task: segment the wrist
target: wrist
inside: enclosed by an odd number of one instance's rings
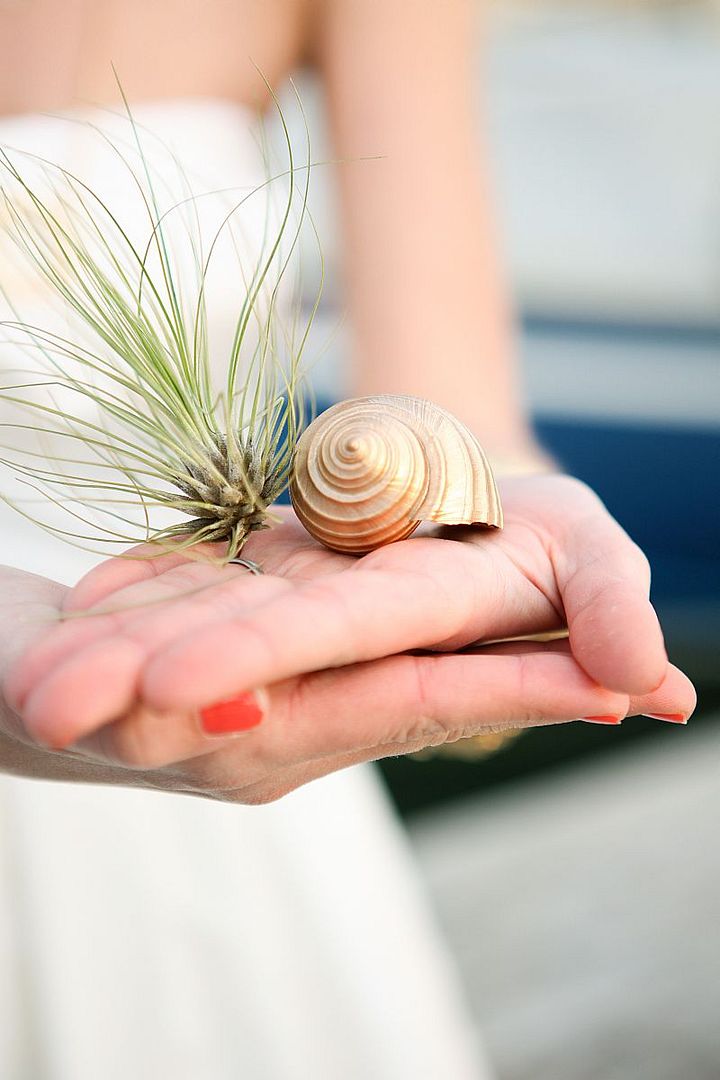
[[[515,452],[486,450],[487,455],[494,473],[496,477],[507,477],[537,475],[559,473],[565,471],[559,462],[551,455],[540,448],[532,450],[528,449]]]
[[[498,477],[549,474],[565,471],[561,463],[548,451],[537,442],[530,433],[511,439],[499,441],[493,440],[483,443],[482,437],[475,431],[492,467],[494,474]]]

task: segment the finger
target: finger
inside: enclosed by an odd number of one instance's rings
[[[6,688],[10,705],[20,711],[29,692],[49,670],[84,647],[116,631],[118,626],[131,627],[133,637],[148,642],[148,650],[210,620],[211,605],[219,615],[235,597],[228,592],[198,597],[198,603],[157,616],[151,606],[193,598],[194,593],[231,583],[238,584],[245,603],[247,571],[237,566],[216,564],[226,545],[206,543],[194,546],[193,551],[158,553],[158,544],[139,544],[91,569],[72,590],[66,590],[62,606],[64,615],[81,615],[55,624],[10,673]],[[281,592],[278,581],[270,576],[280,573],[283,579],[335,572],[355,561],[345,556],[334,557],[319,546],[301,527],[287,507],[277,509],[281,522],[269,530],[252,534],[243,550],[248,557],[260,560],[267,574],[251,586],[253,603],[263,599],[271,588]],[[120,614],[118,622],[102,618],[103,610]]]
[[[68,593],[64,610],[77,611],[93,607],[110,597],[117,603],[117,594],[131,586],[150,581],[172,569],[196,562],[217,566],[228,548],[224,542],[205,542],[177,551],[164,552],[158,543],[144,543],[129,548],[119,556],[106,560],[89,571]],[[265,573],[292,577],[303,576],[307,568],[314,574],[318,569],[317,562],[320,555],[324,572],[334,572],[353,562],[353,558],[326,551],[302,528],[289,507],[273,506],[272,515],[278,519],[269,529],[252,533],[243,547],[243,556],[259,563]]]
[[[4,618],[0,622],[0,677],[3,681],[2,691],[4,696],[4,684],[17,659],[25,651],[57,625],[58,612],[67,590],[63,585],[32,574],[14,570],[8,567],[0,567],[0,586],[2,590]]]
[[[240,751],[244,758],[244,780],[257,783],[271,768],[283,770],[317,758],[374,750],[385,745],[412,748],[467,734],[574,719],[580,715],[625,714],[628,697],[607,691],[592,682],[567,652],[543,652],[540,646],[526,645],[516,653],[486,655],[394,656],[382,660],[314,673],[284,682],[260,692],[264,722],[247,733]],[[166,713],[140,706],[84,743],[107,760],[137,768],[156,767],[214,752],[219,742],[201,730],[198,709]],[[25,724],[36,739],[42,732],[30,715]]]
[[[104,609],[103,603],[86,615],[56,624],[42,635],[10,671],[4,687],[8,703],[18,711],[24,711],[30,693],[37,695],[36,708],[42,700],[48,704],[48,715],[63,725],[62,712],[73,709],[73,703],[80,698],[85,716],[82,726],[87,727],[94,700],[96,683],[92,665],[95,651],[104,640],[110,650],[114,639],[129,639],[139,646],[136,669],[128,683],[128,669],[123,667],[105,672],[111,681],[125,680],[125,700],[129,708],[134,699],[137,672],[154,650],[182,635],[195,632],[208,622],[214,622],[228,611],[255,604],[290,587],[282,578],[253,578],[240,566],[217,567],[185,562],[170,569],[160,576],[142,579],[113,594]],[[101,712],[97,713],[99,721],[108,718]]]
[[[179,553],[171,553],[152,558],[141,557],[154,549],[152,544],[141,544],[129,549],[124,555],[109,559],[93,568],[71,589],[65,590],[62,600],[61,611],[65,616],[100,608],[104,600],[114,594],[112,608],[126,608],[129,618],[134,613],[132,607],[151,604],[177,594],[181,578],[167,582],[167,571],[179,567],[178,575],[188,566],[188,583],[191,588],[201,580],[202,568],[198,571]],[[9,673],[4,689],[8,703],[17,710],[21,709],[27,694],[49,669],[88,644],[92,645],[117,629],[119,622],[96,611],[91,618],[55,619],[52,626],[33,643],[33,647]]]
[[[97,605],[111,595],[136,585],[149,582],[169,570],[188,563],[188,551],[163,552],[159,544],[144,543],[135,545],[119,555],[104,561],[88,571],[68,593],[64,605],[64,610],[70,612],[88,609]],[[201,561],[204,553],[211,557],[217,554],[220,546],[211,544],[200,544],[193,549]]]
[[[282,770],[241,788],[232,787],[218,796],[231,801],[253,804],[267,803],[278,799],[306,783],[347,767],[388,757],[411,753],[423,749],[428,743],[421,737],[415,741],[385,742],[374,747],[351,751],[327,757],[316,757],[297,766]],[[681,671],[670,665],[666,678],[658,689],[651,694],[631,699],[627,715],[648,714],[661,718],[656,710],[663,709],[662,719],[672,716],[675,723],[686,723],[696,704],[696,695],[691,683]],[[452,730],[443,742],[455,742],[459,736]],[[486,725],[480,731],[470,732],[470,736],[491,734]],[[597,701],[592,708],[606,707],[603,702]],[[556,719],[553,723],[568,722]],[[548,645],[543,652],[547,655]],[[517,726],[514,722],[510,729]]]
[[[138,640],[147,641],[149,649],[183,632],[189,632],[210,619],[210,604],[220,613],[231,599],[230,592],[197,597],[198,603],[180,611],[175,607],[167,614],[162,610],[158,616],[151,607],[167,601],[194,599],[193,594],[225,584],[242,582],[249,576],[243,568],[231,565],[217,565],[217,559],[226,545],[206,543],[194,546],[193,551],[159,553],[157,544],[140,544],[128,549],[123,555],[105,561],[88,572],[72,590],[67,590],[62,604],[63,614],[83,616],[55,624],[10,673],[5,689],[11,706],[18,711],[22,709],[27,695],[50,669],[85,646],[113,633],[120,626],[133,628],[129,632]],[[318,544],[304,532],[287,508],[278,508],[282,522],[266,532],[251,535],[244,549],[247,556],[260,558],[269,571],[280,571],[287,576],[303,576],[322,553],[324,566],[328,561]],[[279,590],[279,582],[268,575],[252,585],[254,600],[262,599],[271,588]],[[340,556],[341,563],[329,559],[330,573],[352,560]],[[121,615],[119,620],[104,619],[101,613],[106,610]],[[85,617],[91,611],[92,619]]]
[[[355,563],[353,570],[298,584],[293,591],[256,608],[207,626],[201,634],[187,635],[156,651],[142,674],[141,693],[145,703],[158,708],[188,708],[199,703],[209,690],[220,696],[328,667],[344,666],[454,639],[462,628],[469,629],[465,641],[482,635],[490,626],[500,635],[508,627],[518,633],[527,625],[537,630],[558,619],[549,600],[516,570],[511,585],[493,560],[476,547],[437,539],[420,539],[389,545],[395,549]]]
[[[649,600],[650,570],[646,557],[614,520],[603,511],[583,518],[569,529],[553,558],[567,619],[573,653],[591,677],[609,688],[631,694],[644,694],[659,686],[666,672],[668,662],[661,629],[655,612]]]
[[[193,759],[225,753],[227,746],[260,724],[269,713],[269,697],[263,690],[250,694],[244,694],[233,702],[236,716],[242,714],[242,724],[236,721],[237,730],[220,734],[206,731],[199,711],[162,713],[141,704],[135,706],[123,717],[72,743],[72,749],[80,751],[94,760],[135,769],[146,770],[174,766]],[[246,758],[249,752],[246,746],[242,751]],[[220,766],[215,765],[216,774],[221,771]]]
[[[99,600],[95,612],[110,607],[119,614],[114,622],[93,614],[94,627],[79,626],[56,632],[23,659],[8,682],[14,708],[25,709],[27,695],[33,690],[36,711],[44,699],[49,723],[57,701],[63,701],[63,678],[70,678],[74,694],[82,689],[75,676],[83,667],[82,649],[118,632],[145,646],[147,659],[168,652],[165,677],[151,676],[161,683],[157,693],[149,692],[145,703],[163,711],[193,706],[209,688],[216,697],[330,665],[340,665],[444,640],[451,648],[453,636],[463,643],[492,627],[495,633],[554,624],[558,616],[549,600],[511,565],[501,574],[495,562],[475,547],[442,540],[424,540],[395,545],[352,565],[353,573],[330,573],[307,583],[300,565],[296,597],[285,578],[266,577],[252,581],[252,604],[247,587],[237,587],[232,572],[245,574],[236,567],[221,568],[189,562],[171,566],[172,555],[135,567],[131,560],[108,563],[81,598]],[[83,731],[90,731],[93,690],[91,684],[83,695]],[[282,595],[286,598],[260,612],[261,600]],[[171,653],[173,642],[185,640],[182,658]],[[293,535],[292,521],[269,533]],[[312,551],[301,550],[302,559],[317,558],[319,549],[315,544]],[[164,561],[170,568],[157,576],[150,567]],[[104,606],[99,586],[115,589]],[[258,666],[258,651],[266,644],[264,667]],[[96,726],[109,718],[100,712],[93,718]],[[286,541],[275,554],[287,560]],[[128,708],[135,687],[127,684]],[[52,684],[44,694],[39,692],[49,677]],[[193,590],[205,590],[207,595],[190,596]],[[304,625],[312,626],[312,634],[302,633]],[[67,663],[71,667],[59,673],[56,668]],[[237,682],[245,673],[245,688]],[[173,599],[171,607],[158,602]],[[59,732],[64,739],[70,729]]]
[[[140,705],[131,725],[114,724],[86,740],[81,740],[76,746],[95,760],[144,769],[184,760],[188,763],[179,790],[231,802],[254,805],[273,802],[303,785],[342,769],[386,757],[410,753],[424,748],[428,744],[420,731],[418,738],[394,742],[381,741],[373,746],[337,753],[326,752],[295,764],[268,770],[267,753],[258,755],[260,731],[249,739],[244,733],[238,740],[209,738],[197,729],[194,716],[154,714]],[[315,699],[316,676],[310,675],[276,688],[264,697],[266,723],[296,724],[311,719],[315,725],[321,724],[323,714],[322,697],[333,692],[332,681],[337,680],[334,689],[345,698],[350,687],[346,680],[347,673],[341,670],[323,675],[324,687]],[[695,706],[695,693],[688,679],[676,668],[671,667],[661,687],[651,695],[632,699],[629,714],[661,708],[680,710],[687,718]],[[170,730],[178,732],[178,740],[174,749],[165,742]],[[375,663],[364,665],[366,678],[375,678],[377,670]],[[592,702],[592,708],[611,707],[608,698]],[[454,741],[457,737],[449,722],[446,742]],[[325,702],[325,713],[331,715],[338,710]],[[350,678],[356,685],[357,673],[353,671]],[[486,727],[473,734],[491,733]],[[300,685],[304,687],[303,694],[297,693]],[[542,655],[549,655],[547,645]]]
[[[609,692],[591,681],[564,646],[544,647],[528,643],[517,646],[496,646],[486,652],[460,655],[402,656],[303,676],[259,692],[250,703],[243,694],[240,739],[212,736],[203,729],[198,710],[164,714],[141,705],[75,746],[106,762],[143,770],[192,761],[187,771],[201,788],[228,792],[256,786],[259,801],[262,788],[273,797],[322,772],[312,763],[331,762],[326,772],[350,763],[405,752],[466,736],[565,721],[596,715],[624,716],[628,709],[643,713],[666,708],[690,714],[694,701],[692,686],[678,670],[673,668],[658,692],[630,702],[626,695]],[[248,725],[248,706],[256,710]]]
[[[81,738],[116,717],[124,714],[137,703],[141,671],[152,650],[175,637],[181,625],[183,635],[193,628],[198,633],[209,620],[216,620],[219,609],[240,591],[250,597],[263,596],[290,588],[289,584],[278,578],[242,578],[242,568],[228,567],[236,579],[223,581],[224,589],[209,589],[205,593],[155,609],[145,609],[135,621],[119,624],[116,616],[103,616],[57,627],[28,651],[8,677],[5,692],[9,705],[21,714],[37,739],[47,745],[62,746]]]
[[[306,756],[351,752],[361,747],[398,746],[434,745],[451,739],[598,716],[626,717],[631,704],[627,695],[605,689],[590,679],[569,652],[528,645],[521,651],[504,645],[491,655],[396,656],[350,668],[314,673],[296,682],[291,709],[266,729],[277,741],[277,754],[292,755],[297,744]],[[660,692],[639,697],[633,703],[639,712],[656,712],[659,702],[689,716],[695,702],[692,687],[681,673],[675,670]]]
[[[649,694],[631,697],[627,715],[643,715],[678,723],[686,723],[696,708],[697,696],[693,684],[683,672],[673,665],[669,663],[664,680]]]

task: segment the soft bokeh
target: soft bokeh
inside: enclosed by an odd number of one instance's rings
[[[478,57],[478,102],[488,96],[496,185],[508,263],[521,325],[528,399],[540,433],[569,470],[589,481],[652,559],[653,597],[663,622],[670,654],[698,683],[700,706],[687,729],[634,718],[615,731],[580,724],[528,734],[498,753],[476,762],[390,762],[384,773],[410,824],[422,865],[470,993],[475,1015],[502,1080],[711,1080],[720,1075],[716,993],[720,980],[720,871],[714,825],[720,809],[720,498],[720,128],[720,11],[716,3],[558,2],[495,3],[488,70]],[[328,347],[316,373],[319,391],[332,384],[343,355],[345,330],[338,326],[338,297],[330,292],[316,331]],[[314,179],[314,204],[331,268],[335,264],[329,176],[319,168]],[[325,157],[321,100],[308,83],[318,159]]]

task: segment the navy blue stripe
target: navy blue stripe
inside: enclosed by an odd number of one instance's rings
[[[582,337],[602,340],[611,344],[615,342],[639,342],[651,344],[686,346],[696,346],[720,349],[720,323],[710,322],[704,323],[655,322],[607,319],[578,315],[549,315],[526,311],[520,315],[522,330],[530,336],[542,336],[567,338]]]

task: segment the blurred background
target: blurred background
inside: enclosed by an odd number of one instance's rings
[[[398,759],[382,763],[383,774],[411,832],[428,884],[469,990],[474,1012],[501,1080],[715,1080],[720,1076],[720,855],[715,830],[720,804],[720,188],[720,3],[688,0],[528,0],[494,3],[488,67],[478,59],[477,97],[489,111],[496,186],[508,264],[517,304],[529,404],[542,439],[571,472],[590,483],[649,556],[654,569],[653,598],[664,626],[670,656],[697,682],[700,706],[687,729],[633,717],[619,731],[578,724],[530,732],[492,756],[463,761]],[[317,390],[336,383],[345,345],[338,298],[329,291],[314,333],[326,349],[316,371]],[[332,280],[337,279],[331,177],[318,169],[311,196]],[[315,136],[315,160],[328,156],[321,99],[310,81],[300,86]]]

